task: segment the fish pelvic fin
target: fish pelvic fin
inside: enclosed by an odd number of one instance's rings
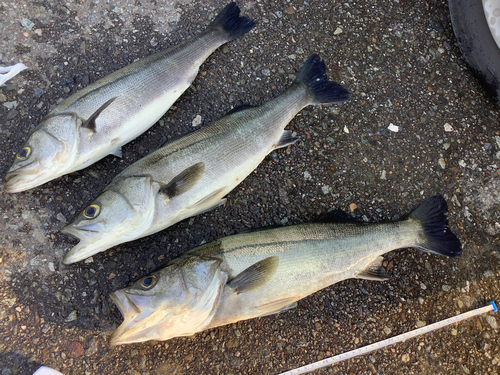
[[[451,257],[455,257],[461,255],[462,250],[460,241],[452,232],[448,225],[447,213],[448,209],[447,203],[441,195],[436,195],[425,200],[413,211],[409,214],[409,220],[415,220],[422,226],[424,240],[414,246],[424,251],[446,256]]]
[[[246,292],[260,287],[266,284],[272,277],[276,271],[279,263],[279,258],[276,256],[271,256],[260,261],[252,265],[243,271],[227,284],[238,294]]]
[[[227,35],[227,42],[235,39],[251,30],[255,26],[255,22],[246,16],[240,17],[240,9],[235,2],[231,2],[224,8],[210,25],[211,28],[222,28]]]
[[[198,182],[201,178],[203,174],[205,169],[205,165],[202,161],[188,168],[183,171],[175,177],[165,186],[161,188],[159,192],[167,196],[171,199],[184,193],[188,191],[194,187]]]
[[[188,208],[191,212],[190,211],[190,216],[194,216],[211,210],[217,207],[226,203],[226,199],[222,198],[228,193],[227,187],[223,187],[213,192]]]
[[[347,101],[349,98],[349,92],[339,84],[333,81],[329,81],[326,75],[326,68],[324,63],[317,54],[312,54],[304,64],[297,76],[295,82],[305,84],[314,96],[311,104],[326,104]]]
[[[258,316],[261,317],[279,313],[296,307],[298,302],[295,302],[301,298],[299,297],[288,298],[279,300],[268,304],[257,306],[257,310],[262,313]]]
[[[118,97],[114,97],[105,102],[102,106],[91,115],[80,127],[88,129],[95,133],[96,131],[96,125],[95,121],[102,111],[103,111]]]

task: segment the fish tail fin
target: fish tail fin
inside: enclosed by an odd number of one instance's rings
[[[458,238],[453,234],[448,226],[447,212],[448,208],[447,203],[441,195],[436,195],[425,200],[409,215],[409,219],[419,222],[423,229],[423,235],[424,239],[414,246],[424,251],[451,257],[455,257],[461,255],[461,244]]]
[[[227,42],[235,39],[251,30],[255,26],[255,22],[246,16],[240,17],[240,9],[235,2],[231,2],[223,9],[211,24],[210,27],[215,28],[221,27],[227,35]]]
[[[306,84],[314,96],[314,98],[311,104],[324,104],[341,102],[349,100],[349,92],[339,84],[333,81],[329,81],[326,75],[326,67],[324,63],[317,54],[313,54],[307,60],[299,72],[295,81],[297,82]]]

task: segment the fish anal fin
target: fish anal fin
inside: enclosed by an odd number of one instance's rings
[[[238,294],[250,291],[263,286],[270,280],[276,271],[279,263],[279,258],[276,256],[271,256],[260,261],[252,265],[240,273],[227,284]]]
[[[384,281],[390,278],[390,276],[382,265],[384,258],[381,256],[379,256],[362,271],[356,276],[356,278],[368,280]]]
[[[228,192],[227,187],[223,187],[213,192],[207,196],[203,198],[188,208],[191,212],[190,211],[190,216],[194,216],[211,210],[225,203],[226,201],[224,197]]]
[[[199,162],[186,169],[180,173],[175,177],[165,186],[161,188],[159,192],[165,195],[171,199],[184,193],[188,191],[194,187],[198,183],[201,178],[203,174],[205,169],[205,165],[203,162]]]
[[[258,306],[257,310],[261,312],[260,317],[279,313],[296,307],[298,302],[295,302],[301,298],[299,297],[290,297],[292,298],[287,298],[274,301],[270,303]]]
[[[118,97],[114,97],[105,102],[102,106],[93,113],[80,127],[88,129],[95,133],[96,131],[96,125],[95,121],[102,111],[103,111]]]
[[[280,139],[276,145],[275,145],[274,149],[282,148],[295,143],[300,138],[292,136],[292,132],[288,130],[284,130],[284,131]]]

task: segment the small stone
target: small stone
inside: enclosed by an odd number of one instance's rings
[[[31,30],[34,26],[35,24],[29,19],[25,18],[21,20],[21,25],[29,30]]]
[[[429,262],[425,262],[425,267],[431,275],[432,273],[433,275],[433,270]]]
[[[263,69],[262,72],[263,75],[266,76],[270,76],[271,72],[270,73],[270,69]]]
[[[53,262],[49,262],[48,265],[48,267],[51,272],[55,272],[54,262],[53,264]]]
[[[397,126],[392,123],[390,123],[390,125],[388,127],[389,130],[393,132],[399,132],[399,126]]]
[[[350,207],[351,212],[353,212],[357,209],[357,205],[355,203],[351,203],[349,207]]]
[[[409,354],[403,354],[401,358],[403,362],[408,362],[410,361],[410,357]]]
[[[494,316],[488,315],[489,316],[485,316],[485,319],[488,324],[494,329],[497,329],[498,327],[497,321],[496,320]]]
[[[330,187],[327,185],[325,185],[321,187],[321,189],[323,193],[324,194],[328,194],[330,191]]]
[[[195,127],[201,125],[202,121],[202,119],[201,115],[198,114],[193,120],[192,122],[192,126]]]
[[[229,47],[226,45],[224,45],[222,49],[222,51],[225,55],[226,54],[230,52]]]
[[[286,8],[285,7],[284,12],[287,14],[294,14],[295,12],[295,8],[292,6],[290,6]]]
[[[459,166],[460,166],[464,168],[466,167],[466,162],[463,160],[461,160],[458,162]]]
[[[459,298],[457,301],[457,304],[459,308],[463,308],[464,304]]]
[[[13,101],[11,102],[6,102],[2,104],[8,109],[11,109],[16,108],[18,104],[17,101]]]
[[[426,326],[426,322],[425,321],[417,320],[416,325],[417,329],[418,328]]]
[[[337,28],[334,32],[334,35],[338,35],[342,33],[343,32],[342,28],[338,27]]]
[[[451,144],[447,142],[448,143],[445,143],[443,144],[443,148],[446,150],[448,150],[451,145]]]
[[[388,335],[392,332],[391,328],[390,328],[386,326],[387,327],[383,327],[385,328],[383,329],[386,334]]]
[[[452,288],[450,285],[442,285],[442,290],[446,292],[450,291]]]
[[[62,213],[58,213],[56,216],[57,219],[64,224],[68,223],[67,222],[67,221],[63,214]]]
[[[386,180],[386,170],[382,170],[380,178],[384,180]]]
[[[421,289],[426,290],[427,288],[425,284],[421,282],[420,285]]]
[[[304,179],[310,179],[312,178],[311,174],[307,171],[306,171],[302,174],[304,175]]]
[[[451,333],[453,336],[457,336],[458,332],[457,329],[453,329],[452,328]]]
[[[82,356],[84,354],[84,350],[83,346],[80,342],[74,341],[68,344],[66,351],[67,356],[71,358],[74,358]]]
[[[444,126],[444,130],[447,132],[452,132],[454,130],[452,126],[448,123],[445,123]]]
[[[438,161],[438,162],[442,169],[445,169],[446,165],[446,163],[444,159],[445,158],[440,158]]]
[[[77,320],[78,316],[78,314],[76,310],[73,310],[68,316],[65,320],[65,322],[71,322]]]
[[[349,128],[348,130],[347,126],[344,126],[343,132],[344,130],[345,133],[349,133]]]

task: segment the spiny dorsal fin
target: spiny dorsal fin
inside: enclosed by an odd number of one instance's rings
[[[165,186],[161,188],[159,192],[166,195],[171,199],[184,193],[190,190],[201,178],[203,174],[205,169],[205,164],[202,162],[200,162],[186,169],[175,177]]]
[[[344,211],[340,210],[334,210],[326,213],[320,216],[313,220],[313,222],[326,223],[343,223],[356,224],[360,224],[363,222],[355,218],[354,218]]]
[[[227,284],[235,290],[237,294],[243,293],[262,286],[268,282],[274,274],[279,264],[279,258],[276,256],[271,256],[260,261],[252,265],[243,271]]]
[[[275,149],[286,147],[289,145],[293,144],[300,138],[292,136],[292,131],[286,130],[285,130],[277,144],[275,145]]]
[[[84,122],[81,126],[90,130],[95,133],[96,131],[96,125],[95,121],[102,111],[108,107],[117,97],[115,97],[110,99],[106,102],[96,111]]]

